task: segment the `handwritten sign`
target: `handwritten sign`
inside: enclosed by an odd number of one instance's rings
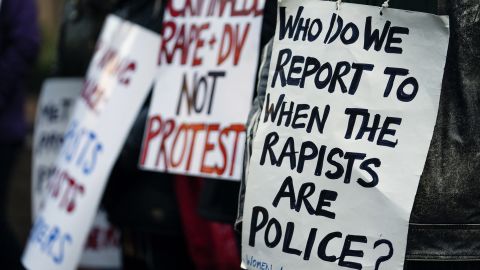
[[[38,103],[33,140],[32,167],[32,216],[35,218],[44,204],[44,195],[47,189],[49,179],[55,171],[55,161],[60,151],[63,141],[63,137],[72,114],[76,100],[80,95],[83,84],[83,79],[79,78],[53,78],[45,81]]]
[[[257,67],[261,26],[265,0],[207,1],[195,0],[191,1],[170,1],[167,5],[159,59],[160,66],[156,79],[156,83],[140,160],[140,167],[149,170],[224,179],[240,179],[241,173],[245,135],[245,125],[252,98]]]
[[[48,194],[48,180],[54,173],[56,169],[55,165],[56,159],[63,143],[63,137],[72,114],[76,100],[80,95],[83,85],[83,79],[79,78],[53,78],[45,81],[38,104],[33,143],[32,166],[32,212],[34,221],[45,204],[46,194]],[[121,268],[121,251],[118,239],[120,233],[108,221],[104,212],[100,211],[95,218],[94,226],[90,232],[86,246],[82,255],[80,266],[98,268]]]
[[[73,116],[65,133],[63,145],[56,163],[55,171],[49,179],[46,203],[35,222],[23,257],[24,266],[29,269],[75,269],[78,264],[97,210],[107,179],[132,125],[152,85],[156,66],[157,49],[160,45],[160,37],[154,33],[114,16],[109,16],[103,29],[82,90],[79,100],[76,104]]]
[[[265,103],[254,140],[248,176],[243,231],[242,265],[249,269],[375,269],[398,270],[403,269],[409,218],[420,177],[424,166],[436,119],[449,35],[448,29],[438,16],[385,8],[382,16],[378,7],[342,3],[338,11],[335,2],[311,0],[285,0],[280,3]]]
[[[110,223],[107,218],[107,214],[104,210],[100,208],[96,216],[92,227],[89,233],[84,251],[79,264],[82,267],[92,269],[122,269],[122,254],[120,244],[120,232],[114,227]]]

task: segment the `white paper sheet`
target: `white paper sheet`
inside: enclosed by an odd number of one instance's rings
[[[231,180],[239,180],[241,175],[245,134],[245,125],[253,95],[258,59],[263,10],[265,0],[245,0],[229,2],[192,0],[194,1],[175,1],[165,12],[163,40],[159,59],[160,65],[157,75],[140,161],[140,167],[149,170]]]
[[[381,16],[379,7],[343,3],[337,11],[335,2],[312,0],[283,0],[280,4],[266,99],[257,132],[254,139],[248,177],[243,229],[242,263],[249,269],[313,270],[348,269],[403,270],[409,219],[420,177],[422,173],[435,124],[448,43],[449,31],[439,16],[385,8]],[[376,42],[372,34],[378,28]]]

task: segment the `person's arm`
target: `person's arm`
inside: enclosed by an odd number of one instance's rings
[[[35,59],[39,46],[39,36],[37,24],[36,8],[33,0],[3,0],[0,13],[3,18],[0,19],[5,23],[0,31],[7,31],[2,33],[3,39],[3,47],[0,52],[0,110],[1,112],[7,103],[12,91],[17,91],[17,86],[19,81],[23,80]]]

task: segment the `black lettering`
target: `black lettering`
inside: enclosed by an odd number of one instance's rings
[[[289,137],[286,141],[286,142],[282,151],[280,155],[277,163],[277,167],[279,167],[282,165],[284,157],[289,157],[290,161],[290,168],[293,170],[296,166],[296,155],[295,150],[294,139],[291,137]]]
[[[290,247],[292,238],[293,238],[294,228],[295,230],[295,224],[292,222],[288,222],[286,228],[285,235],[285,239],[284,239],[282,251],[285,253],[291,254],[295,255],[300,256],[302,252],[300,250],[293,248]]]
[[[311,24],[308,33],[308,41],[311,42],[315,41],[318,38],[322,31],[323,25],[322,27],[322,23],[320,19],[314,19]],[[313,32],[314,26],[317,26],[317,30],[314,34]]]
[[[344,183],[348,183],[347,184],[351,182],[351,177],[353,166],[356,160],[361,160],[365,159],[366,155],[367,154],[359,153],[346,152],[344,156],[344,158],[348,160],[347,162],[347,166],[344,181]]]
[[[276,247],[279,243],[281,239],[282,233],[281,225],[280,224],[278,220],[274,218],[272,218],[268,223],[268,224],[265,231],[264,238],[265,242],[267,247],[272,248]],[[272,242],[269,239],[270,232],[272,228],[273,225],[275,228],[275,236]]]
[[[326,62],[328,63],[322,64],[320,68],[316,74],[314,82],[317,89],[324,89],[329,83],[332,79],[333,73],[333,68],[330,63]],[[322,75],[324,70],[328,70],[326,71],[328,72],[324,80],[320,80],[320,76]]]
[[[343,166],[339,163],[333,160],[333,158],[336,154],[337,155],[341,158],[342,158],[344,153],[343,152],[341,149],[337,148],[333,148],[327,157],[327,161],[336,168],[336,172],[334,173],[331,171],[330,170],[325,173],[326,176],[330,179],[337,179],[341,178],[344,172],[344,170]]]
[[[409,102],[413,100],[416,96],[418,92],[419,88],[419,85],[417,80],[413,77],[409,77],[401,83],[399,87],[397,93],[397,99],[403,102]],[[405,92],[405,87],[407,86],[410,85],[413,87],[411,95]]]
[[[260,164],[261,165],[263,166],[265,164],[265,160],[268,152],[270,159],[271,165],[273,165],[277,164],[278,160],[276,159],[275,154],[272,148],[274,145],[278,143],[279,139],[279,135],[275,132],[271,132],[266,136],[263,148],[262,153]]]
[[[332,255],[333,256],[330,256],[326,255],[326,252],[327,246],[331,240],[333,240],[335,238],[342,238],[342,233],[340,232],[334,232],[330,233],[323,238],[319,245],[317,253],[318,257],[324,261],[329,262],[335,262],[338,258]]]
[[[325,45],[326,44],[331,34],[331,32],[332,30],[337,17],[337,14],[334,13],[332,16],[328,30],[324,40]]]
[[[374,65],[370,64],[354,63],[352,65],[352,69],[356,70],[355,71],[348,93],[351,95],[355,94],[358,88],[364,71],[371,71],[374,69]]]
[[[394,250],[393,245],[390,240],[382,239],[377,241],[376,241],[374,245],[374,249],[375,249],[379,246],[384,244],[388,246],[389,248],[389,253],[385,256],[381,256],[381,257],[377,259],[374,270],[378,270],[381,263],[387,261],[393,256]]]
[[[305,68],[303,69],[303,73],[299,83],[300,88],[304,89],[306,78],[316,73],[320,68],[320,62],[315,58],[311,57],[307,57],[305,63]]]
[[[359,31],[358,27],[354,24],[352,23],[348,23],[343,30],[340,37],[342,42],[346,45],[352,44],[358,40],[359,36]],[[351,34],[350,38],[346,38],[347,33],[350,29],[351,33]]]
[[[381,162],[378,158],[374,158],[372,159],[368,159],[362,162],[360,166],[360,169],[368,173],[372,178],[371,182],[366,182],[364,179],[360,178],[357,181],[362,187],[367,188],[372,188],[378,185],[379,181],[379,179],[378,174],[369,166],[372,165],[378,168],[381,166]]]
[[[338,194],[337,192],[328,190],[322,190],[320,193],[319,199],[315,211],[315,215],[319,216],[323,216],[331,219],[335,219],[335,213],[331,212],[322,208],[327,207],[331,207],[331,202],[336,201]]]
[[[389,128],[391,124],[395,125],[399,125],[403,122],[401,118],[391,117],[387,117],[384,122],[378,138],[377,143],[378,145],[385,146],[393,148],[395,148],[398,143],[398,139],[394,142],[384,139],[385,135],[388,135],[395,136],[397,130]]]
[[[289,71],[287,79],[287,83],[288,85],[297,86],[300,84],[302,78],[293,78],[292,75],[295,74],[300,74],[302,71],[302,67],[300,66],[294,66],[297,64],[303,64],[305,61],[305,57],[296,55],[292,57],[292,61],[291,62]]]
[[[362,269],[362,264],[345,260],[346,257],[357,257],[362,258],[364,255],[363,251],[357,250],[352,250],[351,247],[352,242],[363,243],[367,243],[367,239],[365,236],[351,235],[347,235],[339,261],[338,265],[344,267],[360,270]]]
[[[318,230],[316,228],[312,228],[310,231],[309,236],[307,241],[305,250],[304,254],[303,259],[304,260],[306,261],[310,259],[311,251],[313,247],[314,241],[315,243],[316,235]]]
[[[289,16],[288,20],[285,24],[286,14],[286,7],[280,7],[279,10],[279,17],[280,21],[279,30],[279,40],[283,40],[288,31],[288,38],[292,38],[299,22],[304,8],[303,6],[299,6],[294,21],[292,16]]]
[[[307,133],[311,133],[313,126],[314,123],[316,123],[317,128],[320,134],[323,134],[325,125],[327,121],[329,114],[330,110],[330,106],[328,105],[327,104],[324,110],[322,119],[320,119],[319,109],[315,106],[312,110],[308,124],[306,129]]]
[[[200,113],[204,108],[206,102],[207,94],[207,81],[205,77],[201,76],[199,80],[197,82],[197,74],[194,75],[194,80],[196,83],[193,90],[193,106],[194,110],[196,113]],[[198,104],[199,98],[198,100],[198,95],[200,91],[200,89],[203,89],[203,100],[199,100],[202,101]]]
[[[299,39],[300,34],[302,34],[303,32],[302,41],[305,41],[307,37],[309,24],[310,24],[310,19],[305,20],[304,18],[300,18],[296,32],[293,40],[296,41]]]
[[[388,34],[387,41],[385,47],[385,52],[395,54],[402,54],[403,50],[401,47],[393,47],[392,44],[398,44],[402,43],[402,38],[398,37],[395,37],[396,34],[401,34],[408,35],[409,33],[409,29],[404,27],[400,27],[394,26],[396,27],[391,27]]]
[[[345,114],[348,115],[349,115],[349,119],[345,136],[344,138],[347,139],[351,139],[353,131],[356,121],[357,116],[367,117],[369,114],[367,109],[355,108],[348,108],[345,110]]]
[[[274,75],[272,79],[272,83],[271,87],[274,88],[278,77],[280,77],[280,82],[282,87],[285,87],[287,82],[287,79],[286,79],[284,67],[288,64],[292,56],[292,51],[289,49],[284,49],[279,52],[279,53],[275,70]],[[284,59],[284,56],[286,56],[286,59]]]
[[[280,126],[285,116],[286,117],[285,126],[286,127],[288,127],[290,124],[292,118],[293,110],[295,104],[294,102],[290,102],[288,111],[285,109],[287,102],[283,102],[281,108],[277,124],[277,126]]]
[[[298,165],[297,166],[297,170],[298,174],[303,172],[304,164],[306,160],[312,160],[317,156],[318,152],[318,150],[316,146],[313,142],[309,141],[306,141],[302,143],[299,155]],[[312,152],[309,154],[307,154],[307,149],[308,149]]]
[[[386,38],[388,32],[391,25],[391,21],[386,21],[381,36],[378,29],[374,29],[372,33],[372,17],[370,16],[366,18],[366,22],[364,38],[365,43],[364,44],[364,48],[366,51],[370,50],[370,49],[373,44],[376,51],[380,51]]]
[[[386,87],[384,94],[384,97],[388,97],[390,94],[393,87],[396,76],[405,76],[409,74],[409,71],[406,69],[399,68],[387,67],[384,72],[384,74],[389,75],[390,75],[389,80]]]
[[[295,207],[295,211],[299,212],[301,208],[302,204],[304,204],[307,211],[312,216],[315,212],[315,210],[308,200],[309,197],[314,194],[315,188],[315,184],[310,182],[309,183],[305,183],[301,185],[299,192],[299,193]]]
[[[326,146],[324,145],[323,144],[319,150],[319,152],[316,166],[315,173],[313,173],[317,176],[321,176],[322,175],[324,159],[326,151]]]
[[[258,206],[257,206],[252,209],[252,216],[250,228],[249,245],[253,247],[255,247],[255,237],[257,232],[263,228],[267,224],[269,217],[268,212],[265,208]],[[260,213],[262,216],[262,218],[260,222],[258,222]]]
[[[342,78],[350,72],[351,68],[350,64],[346,61],[342,61],[337,63],[336,67],[331,80],[329,87],[328,92],[332,93],[336,90],[337,81],[340,86],[341,90],[343,93],[347,93],[347,88]]]
[[[290,205],[290,209],[295,209],[295,200],[296,202],[295,194],[292,177],[288,176],[284,181],[273,201],[272,205],[276,208],[277,208],[279,203],[282,198],[289,198]]]
[[[336,31],[330,39],[329,38],[328,44],[329,44],[336,40],[341,33],[341,31],[343,27],[343,20],[338,14],[337,17],[337,29]]]
[[[213,99],[216,88],[216,86],[217,78],[226,76],[226,72],[222,71],[215,71],[213,72],[209,72],[208,75],[209,76],[213,78],[212,86],[210,95],[210,99],[208,111],[208,114],[210,114],[212,109]]]
[[[374,120],[373,123],[371,127],[368,126],[369,120],[369,115],[363,117],[361,125],[359,130],[355,139],[358,140],[362,139],[366,132],[367,134],[368,132],[368,141],[373,142],[375,139],[376,134],[379,129],[381,115],[377,114],[374,116]]]
[[[298,104],[296,108],[295,113],[292,124],[292,128],[294,129],[298,129],[303,128],[307,125],[304,123],[298,123],[296,122],[300,119],[307,118],[309,114],[303,113],[300,112],[310,109],[310,105],[306,104]]]
[[[275,122],[276,118],[281,106],[282,106],[284,98],[285,98],[285,94],[280,95],[275,106],[275,109],[273,104],[270,104],[270,95],[268,92],[266,96],[265,113],[263,123],[267,122],[269,117],[270,117],[270,120],[272,123]]]

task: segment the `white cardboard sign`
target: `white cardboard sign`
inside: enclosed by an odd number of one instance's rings
[[[75,107],[75,111],[65,134],[63,146],[56,163],[56,172],[50,177],[46,202],[35,222],[22,260],[27,269],[56,269],[69,270],[77,267],[110,172],[132,125],[152,85],[155,71],[158,48],[160,44],[160,37],[154,33],[114,16],[109,16],[99,39],[96,52],[91,62],[81,96]]]
[[[47,189],[49,177],[56,171],[55,162],[63,143],[63,138],[72,114],[76,100],[80,95],[84,82],[83,78],[53,78],[45,81],[43,85],[41,94],[38,103],[34,133],[33,137],[32,170],[32,217],[35,218],[44,204],[43,199]]]
[[[378,7],[342,3],[338,11],[335,2],[312,0],[284,0],[280,3],[266,98],[255,138],[249,168],[243,229],[242,255],[243,267],[250,269],[314,270],[347,269],[402,270],[404,261],[409,218],[431,140],[436,119],[449,35],[448,28],[438,16],[385,8],[382,16]]]
[[[96,215],[91,229],[89,233],[85,247],[79,265],[82,267],[92,269],[122,269],[122,253],[120,243],[120,232],[114,227],[110,223],[107,218],[107,213],[100,207]]]
[[[260,35],[265,0],[211,1],[192,0],[194,1],[171,1],[166,10],[159,61],[160,65],[158,72],[140,159],[140,167],[144,169],[179,174],[234,180],[240,179],[242,166],[246,121],[252,99],[258,59]]]
[[[43,207],[48,196],[48,180],[55,173],[56,169],[55,163],[61,148],[67,127],[73,113],[74,105],[76,101],[80,96],[84,82],[84,78],[53,78],[45,81],[38,104],[36,121],[33,139],[32,170],[32,213],[34,221]],[[104,212],[100,209],[95,218],[94,224],[89,234],[87,242],[81,258],[80,266],[98,268],[103,268],[116,269],[121,268],[121,251],[119,243],[120,232],[109,223]]]

